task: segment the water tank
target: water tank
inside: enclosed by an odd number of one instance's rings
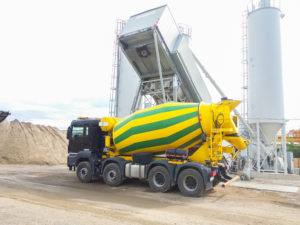
[[[282,71],[281,48],[280,21],[282,13],[275,3],[280,1],[261,0],[255,5],[252,4],[248,14],[248,68],[249,72],[248,89],[248,119],[252,127],[255,127],[256,123],[259,123],[261,133],[260,137],[265,144],[270,144],[281,127],[284,121],[284,107],[283,94]]]

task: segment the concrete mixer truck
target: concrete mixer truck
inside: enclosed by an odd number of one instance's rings
[[[173,186],[177,185],[182,194],[186,196],[198,196],[211,189],[219,182],[231,179],[227,174],[223,157],[223,153],[230,153],[233,159],[239,151],[247,147],[248,141],[238,135],[238,118],[230,113],[241,101],[223,99],[218,104],[195,103],[184,103],[172,102],[159,105],[136,112],[123,119],[109,117],[101,118],[92,118],[80,117],[72,122],[67,132],[67,137],[69,141],[68,151],[69,153],[67,162],[69,169],[75,171],[80,182],[89,182],[96,178],[103,177],[104,182],[111,186],[121,185],[124,180],[133,178],[146,179],[151,189],[156,192],[166,192]]]

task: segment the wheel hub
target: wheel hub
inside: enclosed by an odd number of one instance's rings
[[[115,180],[116,178],[117,173],[116,172],[115,170],[110,170],[112,171],[109,171],[107,175],[107,179],[111,182]]]
[[[86,177],[88,173],[88,169],[86,168],[82,168],[80,171],[80,176],[81,178],[85,178]]]
[[[183,184],[185,189],[192,192],[193,191],[195,191],[197,189],[198,185],[197,181],[195,177],[191,175],[187,176],[184,179]]]
[[[164,175],[160,173],[156,173],[154,176],[154,179],[153,180],[154,184],[158,187],[162,187],[165,183],[165,179]]]

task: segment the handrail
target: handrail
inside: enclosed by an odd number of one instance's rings
[[[248,13],[249,13],[261,8],[276,8],[280,9],[281,7],[281,1],[279,0],[250,0],[250,1],[247,6],[247,9]]]

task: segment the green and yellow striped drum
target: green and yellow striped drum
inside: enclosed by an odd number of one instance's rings
[[[157,154],[165,152],[166,148],[180,148],[187,149],[201,142],[201,132],[199,120],[199,103],[166,103],[139,111],[125,118],[118,121],[115,125],[113,131],[113,139],[116,150],[122,155],[132,155],[133,153],[144,152],[151,152]]]

